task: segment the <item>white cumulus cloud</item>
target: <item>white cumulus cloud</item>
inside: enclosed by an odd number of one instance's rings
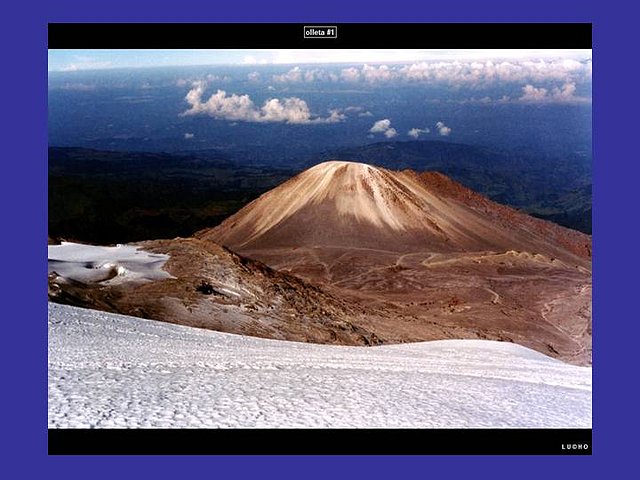
[[[185,133],[184,135],[184,139],[189,140],[189,139],[193,139],[195,135],[192,133]]]
[[[294,97],[280,99],[274,98],[266,100],[262,106],[258,107],[248,95],[229,94],[225,91],[220,89],[207,100],[203,101],[206,84],[201,82],[194,82],[192,89],[187,94],[185,99],[191,107],[181,115],[205,115],[219,119],[250,122],[279,122],[293,124],[305,124],[336,123],[344,120],[346,116],[337,110],[331,110],[329,117],[319,117],[312,114],[306,102],[300,98]]]
[[[447,136],[451,133],[452,129],[444,124],[442,121],[438,121],[435,126],[438,131],[439,135],[443,136]]]
[[[302,71],[300,67],[296,66],[289,71],[285,73],[277,75],[273,75],[273,80],[276,82],[293,82],[293,83],[302,81],[303,77]]]
[[[388,128],[384,133],[385,137],[388,138],[392,138],[396,136],[397,136],[397,132],[395,128]]]
[[[430,129],[428,128],[421,129],[419,128],[413,128],[408,131],[408,135],[411,137],[416,139],[420,137],[420,135],[430,133]]]
[[[384,119],[375,122],[369,131],[372,133],[380,133],[384,132],[390,128],[391,122],[389,119]]]
[[[370,82],[387,81],[395,79],[398,76],[396,71],[387,65],[381,65],[377,67],[366,65],[364,65],[361,70],[361,76],[365,81]]]
[[[537,88],[530,84],[528,84],[522,88],[523,95],[520,98],[521,101],[530,102],[535,102],[544,100],[547,98],[548,90],[545,88]]]
[[[573,82],[567,82],[562,85],[554,87],[550,90],[542,87],[536,87],[530,84],[525,85],[522,89],[523,94],[519,99],[519,101],[531,103],[572,103],[589,101],[588,98],[576,96],[576,84]]]
[[[378,133],[383,133],[386,138],[392,138],[397,136],[397,130],[391,126],[391,121],[388,119],[381,119],[383,120],[376,121],[370,129],[369,132],[373,134]]]
[[[346,68],[341,71],[341,75],[340,76],[342,80],[349,81],[358,81],[360,77],[360,71],[358,68],[354,67],[349,67],[351,68]]]
[[[575,96],[576,88],[576,84],[572,82],[566,83],[560,88],[556,87],[552,90],[552,97],[559,100],[565,100],[570,101],[576,98]]]

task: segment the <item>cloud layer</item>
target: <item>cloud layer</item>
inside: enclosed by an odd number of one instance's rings
[[[306,102],[300,98],[294,97],[280,99],[274,98],[266,100],[262,106],[258,108],[248,95],[227,94],[227,92],[219,89],[204,102],[203,97],[206,86],[205,82],[194,82],[193,87],[184,98],[191,107],[181,115],[206,115],[214,118],[227,120],[264,123],[269,122],[280,122],[292,124],[308,124],[335,123],[345,120],[345,115],[337,110],[331,110],[329,117],[320,117],[312,115]]]
[[[285,73],[273,76],[274,81],[295,83],[321,81],[338,81],[375,83],[397,81],[439,83],[464,86],[489,86],[497,83],[570,82],[590,81],[592,72],[592,60],[579,61],[572,59],[539,60],[479,61],[438,61],[422,62],[403,65],[384,65],[372,66],[367,64],[357,67],[350,67],[334,72],[319,68],[304,69],[297,66]]]

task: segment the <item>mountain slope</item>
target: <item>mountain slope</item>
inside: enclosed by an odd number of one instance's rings
[[[497,202],[519,208],[540,218],[550,219],[564,226],[591,234],[590,214],[591,202],[591,153],[587,151],[568,151],[561,155],[550,156],[542,152],[524,148],[516,148],[505,150],[440,141],[421,141],[390,141],[329,151],[314,159],[313,163],[338,158],[351,161],[369,163],[396,170],[411,169],[418,171],[432,170],[440,172]],[[576,190],[585,194],[575,195]]]
[[[442,339],[486,339],[517,343],[571,363],[586,365],[591,363],[591,292],[590,237],[499,205],[438,173],[397,172],[362,164],[334,161],[315,166],[260,197],[217,227],[199,232],[194,237],[142,242],[136,245],[153,254],[143,258],[161,259],[168,276],[130,283],[111,276],[118,272],[132,272],[133,265],[120,265],[112,259],[95,259],[68,270],[87,278],[83,268],[109,264],[109,271],[85,282],[53,271],[65,258],[50,258],[50,299],[58,302],[239,334],[309,342],[357,345],[400,343]],[[111,249],[91,249],[103,253]]]
[[[497,204],[436,172],[393,171],[354,162],[331,161],[319,164],[266,193],[216,227],[199,232],[195,236],[205,242],[216,242],[283,272],[293,274],[353,303],[385,311],[366,325],[386,342],[416,341],[435,338],[489,338],[515,342],[577,364],[591,363],[591,237]]]
[[[80,246],[65,250],[71,244],[50,248],[49,277],[49,299],[56,302],[210,329],[263,337],[336,344],[365,345],[374,344],[379,341],[374,333],[355,324],[361,315],[361,310],[291,275],[275,271],[259,262],[241,257],[217,245],[196,240],[197,239],[179,239],[148,241],[137,244],[137,256],[162,257],[164,275],[142,276],[136,270],[146,271],[144,266],[135,267],[118,257],[120,250],[133,251],[132,247],[106,248]],[[119,276],[107,275],[110,271],[122,272]],[[79,259],[75,251],[85,253]],[[77,275],[84,270],[90,274]]]
[[[491,250],[495,251],[518,250],[540,253],[582,264],[590,255],[590,237],[531,217],[490,201],[442,175],[430,172],[419,174],[409,170],[396,172],[360,163],[329,161],[315,166],[266,193],[215,228],[200,232],[196,235],[239,251],[280,247],[327,246],[376,248],[402,252],[426,250],[439,253]]]

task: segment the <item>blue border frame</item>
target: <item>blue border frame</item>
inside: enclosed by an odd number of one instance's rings
[[[144,2],[113,0],[106,4],[61,0],[35,5],[31,1],[12,5],[1,30],[6,62],[2,77],[6,136],[2,178],[3,244],[2,298],[5,304],[3,347],[3,416],[10,425],[2,429],[4,461],[1,468],[5,478],[187,478],[197,475],[209,477],[265,477],[291,478],[362,477],[391,478],[408,476],[518,478],[596,477],[627,478],[639,441],[633,439],[639,418],[633,390],[638,373],[624,372],[633,366],[638,335],[636,243],[638,148],[629,141],[637,136],[632,100],[637,97],[634,73],[635,57],[628,47],[636,38],[635,14],[616,8],[616,2],[601,3],[598,8],[585,2],[545,0],[520,4],[486,0],[450,0],[416,7],[415,2],[373,0],[363,5],[352,5],[342,0],[328,0],[288,5],[253,0],[216,5],[212,1]],[[276,22],[388,22],[577,21],[594,23],[594,233],[594,455],[590,457],[131,457],[47,457],[46,450],[46,296],[46,261],[44,245],[46,237],[47,68],[46,23],[54,21]]]

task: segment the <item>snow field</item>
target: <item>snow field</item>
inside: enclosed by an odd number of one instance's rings
[[[377,347],[353,347],[307,344],[233,335],[49,303],[49,428],[72,428],[81,427],[114,428],[127,427],[171,428],[188,427],[305,427],[430,428],[591,427],[591,368],[569,365],[515,344],[478,340],[449,340]]]

